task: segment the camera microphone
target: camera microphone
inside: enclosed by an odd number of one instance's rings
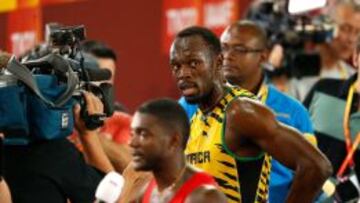
[[[123,176],[113,171],[107,174],[101,181],[96,190],[95,197],[96,197],[96,201],[94,202],[101,203],[115,203],[118,199],[120,196],[123,187],[125,182]]]

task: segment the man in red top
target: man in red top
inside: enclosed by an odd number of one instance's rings
[[[100,130],[100,140],[106,154],[112,163],[115,168],[117,172],[122,173],[124,169],[130,161],[131,157],[129,151],[128,142],[130,138],[130,130],[131,116],[123,111],[125,109],[114,109],[116,110],[112,116],[106,119],[104,125]],[[112,74],[111,78],[107,81],[100,81],[103,82],[107,82],[114,85],[114,82],[116,70],[116,62],[117,58],[115,52],[109,47],[101,42],[97,41],[85,41],[81,47],[82,51],[91,55],[95,58],[98,63],[99,67],[103,69],[108,69]]]
[[[205,173],[186,165],[183,151],[186,145],[189,132],[189,123],[186,114],[180,105],[175,101],[167,99],[160,99],[151,101],[144,104],[135,112],[131,126],[132,131],[131,134],[130,146],[132,150],[133,159],[131,163],[137,171],[151,171],[154,177],[142,192],[140,192],[136,200],[145,203],[198,203],[202,202],[213,203],[226,203],[226,196],[216,189],[216,182],[211,176]]]
[[[119,144],[127,144],[129,140],[131,116],[128,114],[123,112],[124,109],[116,109],[113,116],[109,118],[105,121],[105,125],[102,127],[101,131],[105,136],[107,138],[114,141]],[[94,41],[90,40],[83,43],[81,47],[84,52],[94,56],[100,68],[109,70],[111,73],[111,78],[106,81],[100,81],[102,82],[106,82],[114,85],[115,76],[116,72],[116,65],[117,57],[115,53],[111,48],[99,41]]]
[[[106,139],[111,140],[116,143],[119,144],[125,144],[127,145],[130,138],[130,130],[131,116],[128,114],[122,112],[116,111],[115,111],[113,115],[109,118],[105,120],[104,126],[102,127],[100,131],[103,136],[105,136]]]

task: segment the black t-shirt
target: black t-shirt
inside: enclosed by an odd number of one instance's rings
[[[32,144],[28,146],[5,146],[5,178],[9,185],[14,203],[30,203],[34,202],[39,203],[65,203],[68,199],[73,203],[82,203],[93,202],[95,198],[95,191],[97,186],[105,174],[86,164],[82,155],[71,142],[66,139],[55,140]]]

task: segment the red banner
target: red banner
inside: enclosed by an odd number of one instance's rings
[[[11,12],[8,16],[7,31],[7,50],[11,53],[15,54],[17,56],[23,54],[27,51],[35,46],[40,41],[41,37],[42,26],[41,15],[41,9],[37,5],[37,7],[22,9]]]
[[[40,4],[40,0],[17,0],[17,8],[18,10],[21,9],[33,8],[39,6]]]
[[[202,20],[201,10],[202,0],[164,0],[163,7],[163,37],[163,49],[164,53],[168,53],[173,39],[176,34],[181,30],[187,27],[200,24]]]
[[[203,26],[204,26],[214,31],[217,35],[221,35],[221,34],[225,28],[233,22],[239,19],[239,8],[238,1],[236,0],[204,0],[203,7]]]
[[[164,53],[168,54],[169,48],[174,37],[178,32],[186,27],[193,25],[197,25],[204,26],[214,31],[218,36],[222,33],[226,26],[227,26],[238,19],[240,15],[239,10],[239,0],[169,0],[164,0],[163,17],[164,20],[163,25],[163,49]]]
[[[42,5],[56,4],[65,3],[69,3],[74,2],[81,1],[83,0],[40,0]]]

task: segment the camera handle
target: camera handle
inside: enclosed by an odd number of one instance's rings
[[[102,113],[95,114],[89,115],[87,108],[86,100],[85,100],[83,95],[81,95],[79,101],[80,107],[81,105],[80,116],[83,120],[87,129],[92,130],[94,130],[104,125],[104,122],[106,118],[106,114]]]

